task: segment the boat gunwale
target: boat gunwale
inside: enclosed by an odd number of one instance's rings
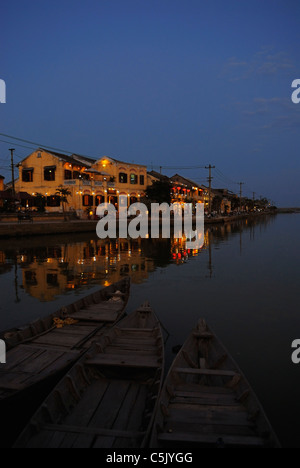
[[[212,335],[211,338],[215,340],[219,347],[223,350],[227,357],[226,358],[232,365],[235,370],[237,375],[241,377],[241,381],[248,387],[250,396],[260,413],[260,415],[269,429],[269,441],[272,442],[272,447],[277,448],[281,448],[280,442],[269,420],[261,403],[252,387],[232,355],[223,344],[211,327],[207,323],[204,319],[200,319],[197,323],[205,324],[207,332]],[[163,405],[164,407],[164,411],[167,411],[168,404],[171,402],[172,397],[168,391],[168,387],[172,386],[174,379],[174,374],[179,366],[176,364],[182,359],[186,360],[183,354],[189,347],[196,338],[195,335],[199,335],[199,330],[197,325],[189,335],[184,344],[173,361],[164,383],[159,400],[158,406]],[[155,417],[150,442],[150,448],[162,448],[158,440],[158,426],[162,427],[165,419],[162,409],[158,407]],[[186,368],[192,368],[190,364],[186,363]],[[257,437],[263,437],[258,434]]]
[[[93,344],[91,348],[87,350],[83,356],[76,362],[65,376],[61,380],[47,397],[44,402],[38,409],[20,435],[14,445],[14,447],[22,447],[27,445],[31,439],[32,435],[31,433],[33,425],[43,432],[45,426],[47,426],[47,422],[41,424],[38,418],[42,415],[43,408],[47,408],[47,403],[53,396],[55,392],[58,392],[67,387],[67,379],[74,378],[80,367],[86,372],[86,368],[88,368],[87,378],[96,371],[87,362],[91,356],[99,354],[99,350],[101,346],[101,341],[106,340],[108,336],[113,335],[119,327],[122,331],[122,324],[133,317],[135,313],[139,312],[141,308],[126,317],[109,330],[108,330],[106,334],[100,337],[100,341]],[[157,330],[157,342],[160,338],[162,341],[162,347],[156,346],[157,354],[157,367],[156,372],[152,378],[152,382],[148,384],[148,392],[150,392],[152,386],[156,384],[156,380],[157,371],[159,374],[159,386],[153,395],[157,398],[153,408],[150,420],[147,424],[147,429],[143,431],[140,448],[145,448],[148,444],[160,396],[163,383],[165,360],[163,334],[161,325],[153,310],[150,308],[151,313],[156,322],[152,328],[153,332]],[[24,438],[26,439],[26,443],[23,444]],[[99,368],[100,376],[101,374],[101,368]],[[88,381],[85,386],[89,386]],[[127,369],[125,365],[123,369]],[[107,342],[107,347],[110,345]]]

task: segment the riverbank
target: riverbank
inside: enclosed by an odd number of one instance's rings
[[[0,238],[21,237],[51,235],[68,234],[89,232],[96,231],[97,221],[90,221],[86,220],[84,221],[38,221],[33,223],[26,221],[19,223],[4,223],[0,225]]]
[[[69,220],[67,221],[51,219],[42,220],[38,219],[32,223],[29,221],[23,221],[22,223],[14,222],[2,222],[0,225],[0,238],[24,237],[49,235],[70,234],[81,233],[96,232],[97,221],[93,220]],[[278,212],[271,212],[253,213],[234,216],[210,218],[205,218],[205,225],[223,224],[228,223],[241,221],[247,219],[252,219],[257,217],[273,215]]]

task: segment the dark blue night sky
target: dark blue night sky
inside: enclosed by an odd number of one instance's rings
[[[300,166],[300,105],[291,103],[292,81],[300,77],[300,2],[296,0],[210,0],[140,0],[32,1],[1,0],[1,57],[0,78],[7,82],[7,104],[0,104],[1,133],[97,158],[105,155],[132,162],[157,166],[204,166],[210,163],[215,165],[213,186],[239,191],[236,182],[245,181],[245,194],[265,195],[281,206],[300,206],[299,170]],[[9,143],[0,142],[0,171],[9,182]],[[190,170],[170,169],[164,171],[169,175],[178,172],[205,184],[207,171],[195,168]],[[16,149],[16,162],[30,153],[31,149],[13,145]],[[11,141],[6,137],[0,136],[1,140]]]

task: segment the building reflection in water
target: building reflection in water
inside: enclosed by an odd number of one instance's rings
[[[127,239],[109,240],[104,241],[96,238],[81,240],[75,240],[71,243],[52,238],[47,247],[41,246],[39,242],[28,242],[16,241],[16,246],[0,252],[0,275],[15,270],[14,278],[16,294],[16,300],[19,301],[18,290],[21,286],[30,296],[44,302],[49,302],[61,295],[95,285],[107,286],[129,275],[135,285],[147,280],[148,276],[158,268],[163,268],[172,263],[179,266],[187,262],[190,258],[200,255],[202,251],[208,251],[207,260],[207,277],[213,278],[213,246],[224,242],[228,236],[238,235],[242,238],[244,230],[250,229],[250,241],[256,222],[247,223],[241,223],[210,226],[205,232],[204,244],[201,250],[187,250],[186,245],[186,239],[145,239],[131,240]],[[17,267],[23,273],[19,281],[23,286],[18,285]]]
[[[55,297],[70,291],[78,290],[84,287],[99,284],[107,286],[126,276],[131,276],[133,283],[140,283],[147,279],[149,273],[155,270],[154,261],[146,258],[142,253],[141,241],[122,240],[106,242],[94,239],[84,242],[55,246],[50,248],[38,249],[18,255],[18,263],[22,270],[23,286],[27,293],[41,301],[52,301]]]

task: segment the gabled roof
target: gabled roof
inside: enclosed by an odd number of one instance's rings
[[[166,182],[164,181],[168,181],[170,180],[169,177],[159,173],[153,170],[149,172],[148,171],[148,175],[149,175],[161,181]]]
[[[72,157],[77,160],[82,161],[80,160],[85,161],[86,161],[91,164],[91,165],[96,163],[97,161],[98,160],[89,157],[83,156],[77,154],[73,154]]]
[[[90,167],[97,161],[90,158],[85,157],[81,156],[75,154],[70,156],[65,154],[50,150],[41,147],[34,151],[36,152],[41,151],[49,154],[64,161],[73,165],[79,166],[82,167]],[[23,160],[20,164],[27,160],[30,155],[23,159]]]
[[[176,181],[174,180],[178,178],[181,179],[182,183],[188,186],[194,187],[202,189],[206,189],[207,187],[198,183],[197,183],[192,180],[182,176],[178,174],[176,174],[170,178],[172,179],[170,180]]]
[[[84,167],[86,166],[90,166],[96,162],[96,160],[82,156],[81,156],[74,154],[70,156],[60,153],[42,148],[39,148],[39,150],[46,152],[46,153],[54,155],[56,157],[72,164],[77,165]]]
[[[175,175],[171,177],[171,181],[172,181],[176,182],[181,183],[187,186],[193,187],[197,186],[198,188],[198,184],[197,184],[182,176],[178,174],[175,174]]]
[[[118,164],[125,165],[132,165],[145,168],[146,167],[147,167],[146,165],[142,165],[140,164],[127,162],[123,161],[107,156],[102,156],[104,157],[99,158],[98,162],[104,159],[106,159],[114,162]]]

